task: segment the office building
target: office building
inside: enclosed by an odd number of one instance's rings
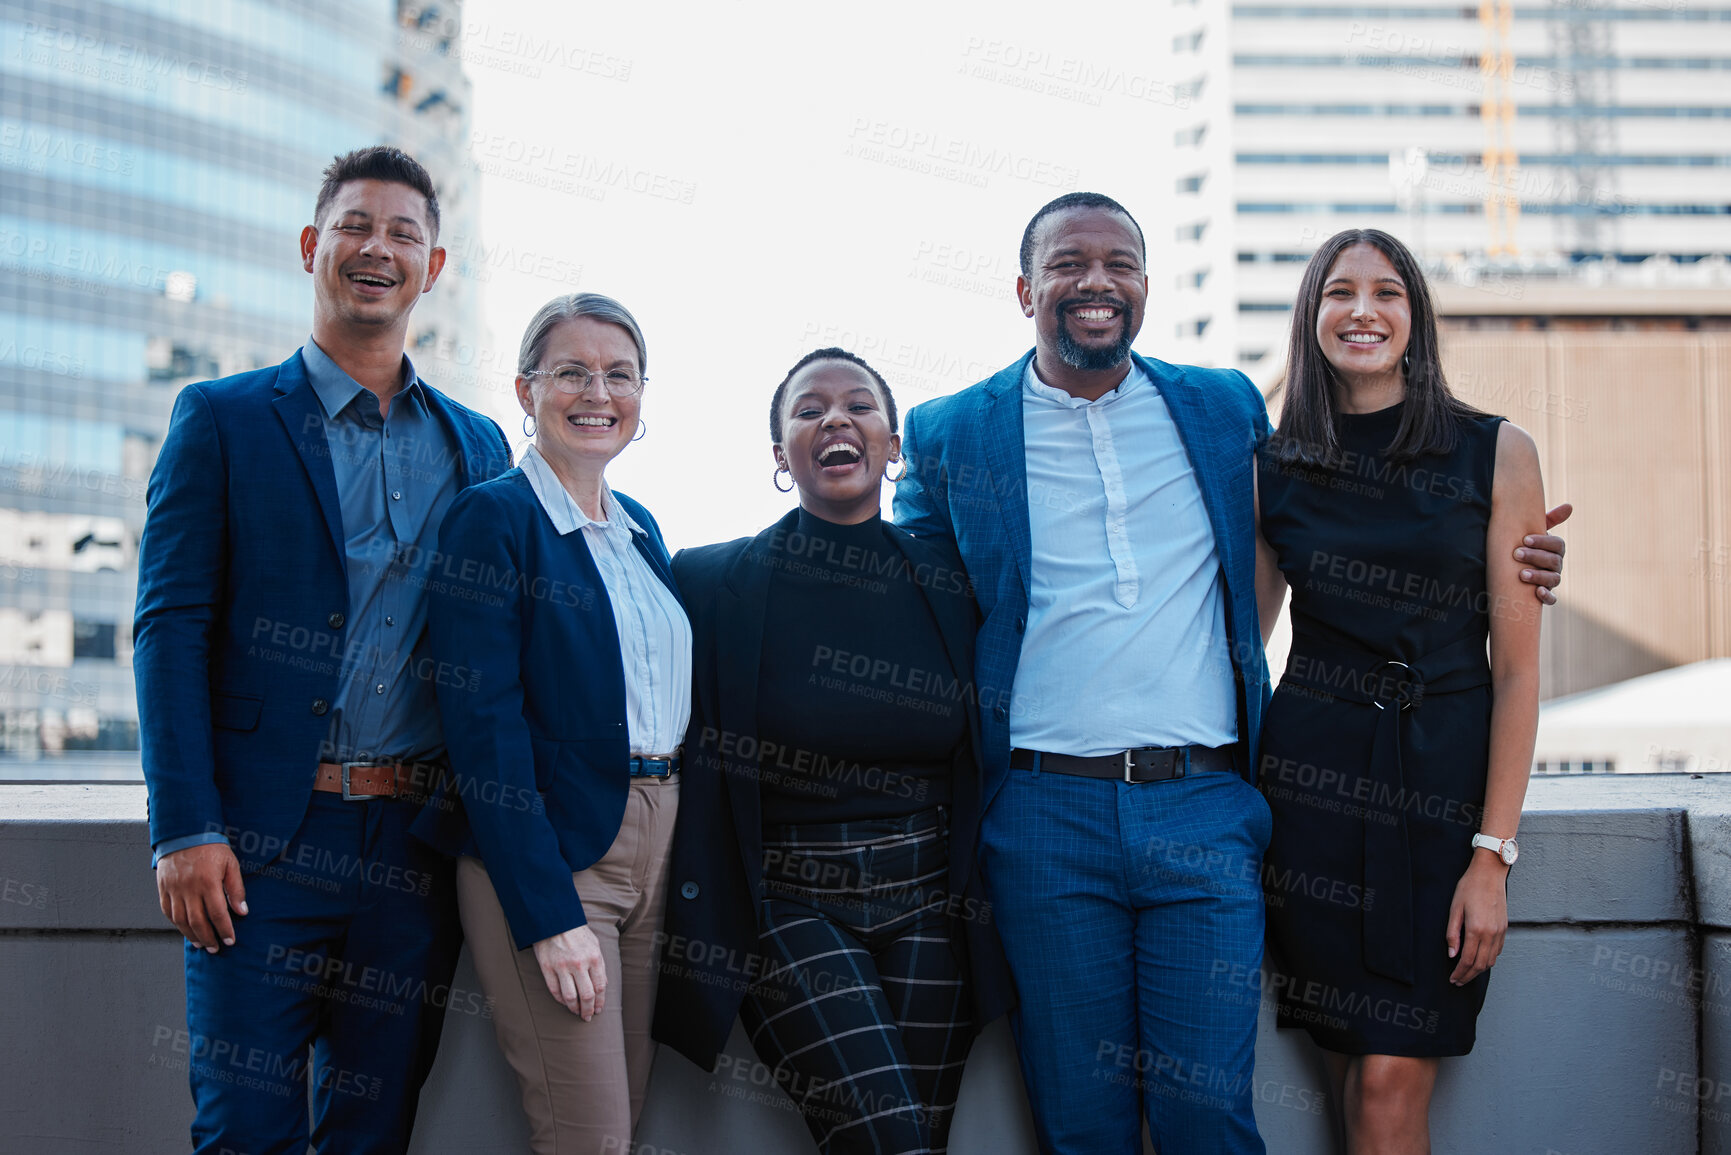
[[[0,765],[6,777],[56,776],[83,763],[136,762],[137,722],[129,655],[144,493],[175,396],[184,384],[277,362],[307,338],[312,290],[298,258],[298,233],[310,218],[322,170],[335,154],[374,143],[395,143],[424,160],[440,186],[445,235],[471,233],[475,207],[467,155],[468,88],[459,58],[460,9],[398,0],[234,0],[191,4],[166,0],[12,0],[0,7],[0,442]],[[473,289],[453,275],[417,311],[411,349],[434,350],[473,312]]]

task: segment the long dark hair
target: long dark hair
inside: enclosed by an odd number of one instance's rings
[[[1337,464],[1340,454],[1334,374],[1315,333],[1325,283],[1342,252],[1357,244],[1370,244],[1385,256],[1405,285],[1411,310],[1411,322],[1406,352],[1405,403],[1399,428],[1385,452],[1392,460],[1408,460],[1425,454],[1450,452],[1456,445],[1461,419],[1483,414],[1452,395],[1441,368],[1435,309],[1422,270],[1408,248],[1392,235],[1377,229],[1349,229],[1332,236],[1313,255],[1303,275],[1292,320],[1285,374],[1280,387],[1284,395],[1278,429],[1268,446],[1280,460],[1326,465]]]

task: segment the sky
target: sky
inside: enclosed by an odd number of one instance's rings
[[[481,171],[479,241],[487,270],[481,291],[496,380],[480,400],[519,444],[523,434],[509,375],[525,323],[544,302],[561,293],[592,290],[617,298],[638,317],[649,345],[644,435],[609,466],[609,483],[648,506],[675,549],[755,533],[794,504],[772,487],[767,402],[789,367],[811,348],[838,344],[863,356],[887,377],[902,410],[989,376],[1031,348],[1034,331],[1014,298],[1018,247],[1025,223],[1046,201],[1076,188],[1104,192],[1124,202],[1150,232],[1150,318],[1173,280],[1157,266],[1173,195],[1169,161],[1176,114],[1167,97],[1164,11],[1148,3],[1091,5],[1084,21],[1048,5],[991,5],[988,18],[947,5],[894,3],[836,12],[812,5],[563,6],[502,0],[465,5],[464,61],[473,84],[471,151]],[[1137,348],[1158,356],[1151,322]]]

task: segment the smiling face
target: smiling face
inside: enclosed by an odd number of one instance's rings
[[[446,252],[434,246],[425,198],[413,188],[396,182],[366,179],[347,182],[338,189],[321,222],[302,230],[301,247],[304,268],[315,277],[315,324],[352,330],[406,328],[408,316],[421,294],[431,289],[443,266]]]
[[[799,491],[801,505],[811,513],[840,525],[867,520],[880,509],[881,481],[888,463],[900,460],[900,437],[892,432],[883,398],[872,376],[863,368],[841,360],[819,360],[804,367],[788,383],[782,411],[783,440],[772,448],[778,465],[786,465]]]
[[[1036,321],[1037,356],[1043,375],[1062,366],[1084,373],[1106,373],[1124,368],[1134,339],[1142,325],[1147,293],[1142,245],[1132,222],[1121,213],[1105,208],[1076,208],[1054,213],[1041,224],[1029,276],[1018,278],[1017,289],[1024,314]]]
[[[1405,283],[1386,256],[1373,245],[1360,242],[1343,250],[1325,279],[1316,319],[1316,336],[1323,355],[1343,382],[1367,384],[1403,380],[1401,364],[1411,332],[1411,304]]]
[[[581,365],[591,372],[589,384],[580,394],[563,393],[548,376],[517,376],[516,389],[521,407],[535,418],[537,449],[560,471],[594,476],[629,443],[637,430],[642,391],[624,397],[610,397],[602,375],[617,368],[640,372],[635,341],[625,328],[593,317],[580,316],[559,323],[548,335],[537,370],[553,370],[565,365]]]

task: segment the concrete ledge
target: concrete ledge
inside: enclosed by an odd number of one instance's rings
[[[1444,1064],[1432,1119],[1437,1149],[1590,1155],[1603,1151],[1731,1153],[1731,778],[1664,776],[1534,781],[1522,830],[1523,859],[1511,879],[1512,932],[1493,979],[1474,1054]],[[36,1153],[184,1151],[189,1121],[180,943],[157,909],[143,819],[144,789],[136,785],[0,786],[0,1034],[16,1043],[1,1052],[0,1148]],[[686,1155],[811,1151],[803,1123],[736,1030],[721,1070],[710,1076],[668,1051],[658,1059],[638,1140],[648,1150]],[[515,1087],[478,1004],[453,1001],[438,1065],[425,1092],[414,1151],[419,1154],[521,1152],[526,1136]],[[1326,1155],[1333,1125],[1317,1054],[1300,1032],[1275,1032],[1265,998],[1255,1086],[1260,1122],[1272,1153]],[[1002,1022],[990,1026],[969,1057],[952,1149],[960,1155],[1017,1155],[1036,1151],[1008,1031]],[[480,989],[465,955],[455,986]]]

